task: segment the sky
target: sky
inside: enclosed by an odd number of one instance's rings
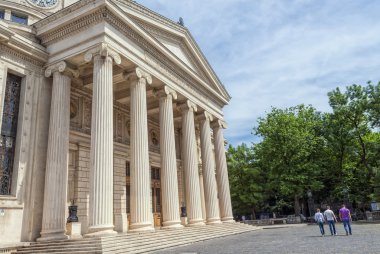
[[[354,83],[364,85],[370,80],[376,83],[380,80],[380,1],[351,0],[197,0],[138,0],[137,2],[162,15],[176,21],[181,17],[220,79],[226,87],[232,98],[229,105],[224,108],[225,118],[229,126],[225,131],[225,137],[231,145],[254,142],[258,139],[251,134],[253,127],[257,126],[257,119],[266,115],[272,107],[283,108],[303,104],[312,105],[318,110],[323,112],[330,111],[327,93],[337,87],[343,88]]]

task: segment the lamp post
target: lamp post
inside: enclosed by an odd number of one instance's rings
[[[308,201],[309,215],[310,217],[314,216],[314,201],[312,195],[312,191],[309,189],[307,192]]]

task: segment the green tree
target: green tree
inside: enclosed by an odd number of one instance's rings
[[[272,111],[264,118],[259,118],[258,125],[254,130],[255,134],[262,138],[262,142],[255,149],[255,155],[262,165],[267,165],[267,169],[269,173],[268,177],[274,191],[277,191],[279,196],[292,197],[295,214],[299,216],[300,210],[300,199],[305,196],[307,190],[317,191],[323,187],[320,177],[320,166],[319,160],[324,143],[323,138],[321,134],[322,120],[321,114],[317,112],[313,107],[309,106],[301,105],[286,109],[282,109],[272,108]]]
[[[255,166],[254,158],[252,148],[243,143],[235,148],[230,145],[227,154],[227,158],[229,174],[229,178],[232,203],[235,214],[253,214],[255,218],[255,212],[260,209],[264,202],[264,189],[265,177],[259,168]]]

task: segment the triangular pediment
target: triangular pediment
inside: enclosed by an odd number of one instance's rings
[[[230,96],[224,86],[221,82],[204,56],[188,30],[184,27],[172,21],[165,18],[158,14],[146,9],[140,10],[141,6],[139,6],[134,3],[128,2],[117,1],[120,8],[123,9],[132,21],[163,46],[170,52],[172,56],[178,59],[189,69],[193,72],[209,86],[213,90],[229,102]],[[149,15],[142,15],[141,11],[145,14]]]

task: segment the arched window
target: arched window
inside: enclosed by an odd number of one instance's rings
[[[0,145],[0,195],[11,195],[11,184],[14,158],[16,142],[18,117],[21,85],[22,78],[12,74],[8,73],[7,78],[5,91],[4,96],[4,100],[3,109],[1,130]]]

